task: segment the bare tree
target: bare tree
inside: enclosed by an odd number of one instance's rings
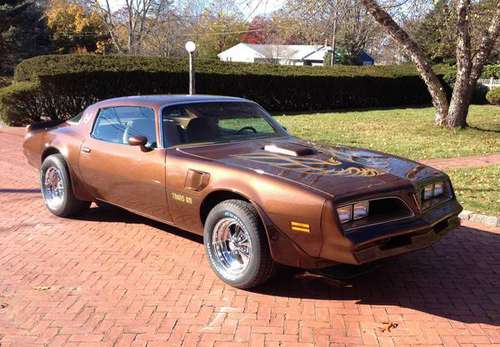
[[[113,16],[113,12],[110,5],[109,0],[105,0],[104,5],[102,7],[98,0],[89,0],[88,5],[96,9],[100,13],[102,17],[113,44],[119,53],[124,53],[124,49],[117,35],[117,24],[116,24]]]
[[[142,44],[142,49],[141,54],[164,57],[167,58],[180,56],[184,56],[185,53],[183,36],[189,28],[184,17],[180,16],[176,11],[168,11],[156,25],[152,26],[147,35],[145,35]]]
[[[297,19],[302,21],[306,24],[305,26],[311,33],[309,36],[316,38],[315,42],[331,42],[333,54],[331,55],[332,63],[336,61],[332,58],[336,55],[337,47],[340,46],[345,50],[348,56],[355,57],[362,51],[366,49],[375,36],[374,24],[373,19],[367,12],[367,10],[359,6],[358,0],[288,0],[284,9]]]
[[[416,66],[426,84],[431,95],[433,104],[436,110],[435,117],[435,123],[440,126],[453,127],[467,127],[466,119],[472,95],[482,71],[483,67],[489,56],[500,31],[500,1],[496,0],[496,4],[492,11],[489,27],[482,33],[477,51],[473,52],[471,48],[470,27],[470,0],[455,0],[455,10],[458,18],[456,26],[457,34],[457,46],[456,51],[457,67],[456,78],[450,103],[448,103],[444,87],[434,72],[430,61],[421,48],[376,0],[360,0],[375,19],[392,38],[404,49]]]
[[[115,48],[120,53],[125,53],[134,55],[140,53],[144,36],[151,31],[153,27],[159,23],[164,13],[172,4],[173,0],[125,0],[124,6],[117,11],[113,11],[109,0],[88,0],[91,6],[101,14]],[[125,29],[126,35],[125,43],[119,36],[119,31]]]

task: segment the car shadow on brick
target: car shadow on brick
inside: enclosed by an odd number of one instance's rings
[[[385,260],[360,272],[358,276],[350,279],[343,275],[350,271],[340,271],[341,277],[327,278],[292,270],[280,271],[273,280],[255,291],[275,296],[322,300],[348,300],[363,305],[396,307],[391,313],[408,315],[425,313],[467,323],[486,323],[500,327],[500,235],[467,227],[461,227],[430,248],[405,255]],[[409,309],[398,313],[397,306]]]
[[[3,193],[19,193],[23,194],[30,193],[41,193],[40,189],[23,189],[5,188],[0,188],[0,194]]]
[[[93,207],[75,218],[80,220],[104,222],[112,222],[134,224],[141,224],[150,226],[164,231],[169,233],[198,243],[203,244],[203,237],[201,236],[181,229],[137,215],[128,211],[102,202],[99,207]]]
[[[401,307],[411,309],[401,313],[407,315],[424,313],[447,318],[466,323],[485,323],[500,326],[500,259],[500,235],[466,227],[462,227],[448,235],[432,247],[409,254],[392,258],[367,266],[359,268],[354,272],[351,266],[340,266],[333,271],[334,277],[325,277],[298,269],[283,268],[266,284],[251,291],[258,293],[275,296],[317,300],[354,301],[361,305]],[[107,205],[96,208],[92,208],[78,218],[84,220],[144,224],[187,239],[202,244],[204,240],[201,236],[139,216],[122,209]]]

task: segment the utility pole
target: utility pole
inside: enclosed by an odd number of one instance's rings
[[[332,49],[331,62],[331,66],[333,66],[335,65],[336,57],[336,42],[337,24],[337,20],[338,16],[337,13],[337,9],[335,9],[334,12],[333,24],[332,33]]]

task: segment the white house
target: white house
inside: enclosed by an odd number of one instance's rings
[[[218,54],[220,61],[253,63],[260,62],[268,62],[277,63],[281,65],[323,65],[324,57],[327,52],[331,51],[331,47],[322,45],[283,45],[261,44],[254,44],[240,43]]]

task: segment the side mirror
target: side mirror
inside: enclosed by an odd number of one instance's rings
[[[144,147],[147,143],[148,141],[146,137],[141,135],[137,135],[139,136],[132,136],[128,138],[128,144],[132,146],[139,146]]]

